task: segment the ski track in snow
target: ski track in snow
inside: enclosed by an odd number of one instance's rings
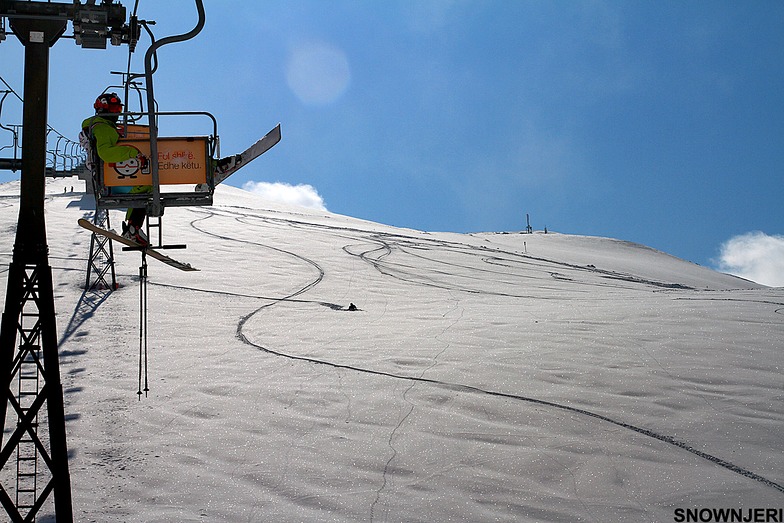
[[[383,377],[413,382],[403,394],[403,400],[416,382],[442,388],[513,400],[560,410],[596,419],[644,435],[695,455],[725,469],[784,493],[783,485],[719,457],[700,450],[676,437],[614,419],[604,415],[584,409],[540,399],[488,390],[470,385],[424,378],[427,369],[419,376],[409,376],[284,353],[259,344],[248,338],[243,332],[244,325],[257,314],[283,301],[288,301],[309,291],[321,282],[325,273],[318,263],[301,255],[258,242],[216,234],[197,224],[217,215],[214,211],[207,211],[207,216],[191,221],[191,226],[202,233],[222,240],[253,245],[283,253],[316,269],[318,275],[306,285],[253,311],[242,318],[237,325],[237,337],[245,344],[275,356]],[[370,244],[364,251],[354,253],[350,245],[342,247],[345,252],[371,265],[383,275],[413,284],[437,287],[457,292],[500,294],[463,286],[450,285],[417,273],[416,266],[386,261],[395,249],[408,254],[414,249],[427,251],[438,247],[481,255],[487,254],[468,245],[438,241],[425,243],[420,240],[398,235],[378,234],[351,228],[301,223],[283,219],[275,219],[234,211],[234,218],[250,226],[253,219],[286,221],[296,225],[314,228]],[[398,454],[392,443],[396,434],[414,409],[412,405],[390,434],[389,443],[392,453],[382,473],[382,484],[371,507],[371,520],[373,520],[375,508],[387,483],[387,470]],[[687,289],[686,286],[652,281],[608,271],[598,271],[600,276],[629,283],[664,288]],[[528,263],[530,257],[516,253],[495,251],[493,256],[485,259],[486,263]],[[550,264],[568,270],[598,272],[593,269],[532,257],[530,263],[549,273]],[[436,262],[460,268],[475,270],[473,266],[453,264],[437,260]],[[535,296],[502,293],[499,295],[517,298],[534,298]],[[445,271],[439,275],[456,278],[460,275]],[[411,254],[424,260],[435,261],[421,254]],[[510,259],[500,258],[499,254],[508,255]],[[486,269],[487,273],[494,274],[493,269]],[[356,236],[362,233],[371,237]],[[599,282],[591,285],[606,285]],[[223,216],[228,212],[222,209]],[[774,302],[764,302],[779,305]]]

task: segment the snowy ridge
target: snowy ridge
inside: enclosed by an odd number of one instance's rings
[[[213,208],[169,209],[164,220],[166,238],[189,246],[177,256],[201,269],[196,276],[150,261],[150,398],[137,402],[138,352],[138,254],[116,253],[120,290],[111,294],[82,292],[89,236],[75,224],[85,214],[81,183],[63,179],[48,184],[47,225],[55,283],[76,520],[89,521],[672,521],[674,509],[700,507],[779,507],[784,501],[781,381],[784,292],[719,273],[630,242],[559,234],[452,234],[404,230],[334,214],[273,204],[235,188],[219,186]],[[13,184],[0,185],[0,273],[5,280],[18,208]]]

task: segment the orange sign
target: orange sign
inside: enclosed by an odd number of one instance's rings
[[[120,133],[125,138],[145,138],[149,139],[150,134],[150,130],[149,126],[145,125],[135,124],[129,124],[124,127],[124,131]]]
[[[158,151],[158,167],[160,184],[199,184],[206,183],[211,164],[208,154],[208,137],[176,138],[165,137],[157,139]],[[113,163],[103,162],[104,186],[127,186],[152,185],[152,179],[150,165],[142,166],[136,157],[123,162]],[[126,145],[134,148],[149,159],[150,153],[150,145],[148,140],[136,139],[119,140],[118,145]]]

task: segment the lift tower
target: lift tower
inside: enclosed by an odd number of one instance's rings
[[[14,500],[5,485],[0,485],[0,501],[13,522],[33,521],[50,494],[54,493],[54,508],[58,522],[73,522],[62,385],[60,381],[52,275],[49,264],[44,212],[49,50],[65,32],[68,21],[73,23],[75,42],[85,48],[106,48],[107,39],[114,45],[125,43],[135,45],[139,30],[125,25],[125,7],[110,0],[64,3],[33,1],[0,0],[0,18],[8,18],[10,28],[25,48],[24,63],[24,91],[20,204],[12,262],[9,267],[5,305],[0,328],[0,411],[4,426],[14,427],[7,418],[8,405],[16,412],[17,423],[0,450],[0,468],[6,469],[12,456],[17,455],[17,477]],[[38,413],[44,414],[48,424],[48,450],[39,436]],[[39,460],[49,470],[48,478],[38,492]]]

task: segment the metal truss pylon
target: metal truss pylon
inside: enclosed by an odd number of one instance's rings
[[[105,289],[116,290],[117,286],[112,240],[106,237],[93,232],[91,237],[89,258],[87,268],[85,288],[87,290]],[[93,219],[93,223],[99,227],[108,230],[110,229],[109,214],[108,209],[96,209]],[[107,281],[110,275],[111,281]],[[94,277],[92,283],[90,277]]]
[[[60,378],[52,270],[49,264],[44,212],[49,49],[65,31],[68,22],[50,16],[36,17],[21,16],[10,19],[13,31],[25,48],[22,154],[20,193],[20,208],[12,261],[8,270],[6,298],[0,328],[0,416],[3,422],[2,447],[0,451],[0,467],[4,472],[12,456],[17,455],[16,500],[5,487],[11,484],[0,484],[0,502],[13,523],[33,522],[50,495],[54,495],[54,510],[58,523],[71,523],[73,516],[65,422],[63,390]],[[41,2],[15,2],[12,7],[30,8]],[[4,12],[11,2],[0,1],[0,14]]]

